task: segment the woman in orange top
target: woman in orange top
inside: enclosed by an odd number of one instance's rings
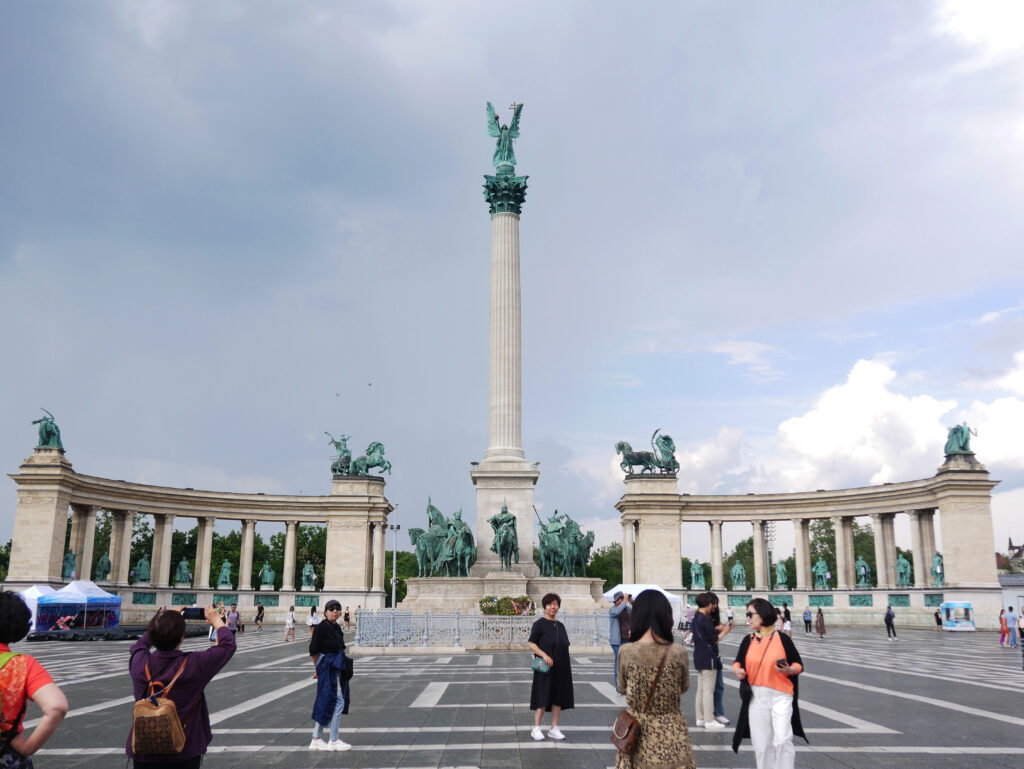
[[[1009,634],[1009,629],[1005,614],[1005,610],[1001,609],[999,616],[1000,634],[1000,646],[1007,646]]]
[[[751,632],[741,643],[733,669],[740,682],[742,705],[733,739],[733,748],[736,753],[743,738],[750,736],[758,769],[793,769],[795,759],[794,734],[807,740],[802,728],[798,706],[798,688],[797,677],[803,670],[802,660],[791,638],[773,627],[779,612],[764,598],[756,598],[747,604],[746,616]]]

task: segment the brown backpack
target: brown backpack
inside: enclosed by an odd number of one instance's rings
[[[146,695],[133,705],[132,744],[133,752],[137,755],[164,755],[180,753],[184,749],[185,739],[184,728],[179,718],[175,703],[166,696],[171,690],[186,666],[187,657],[185,657],[173,678],[165,687],[162,682],[152,680],[147,662],[145,669],[148,682]]]

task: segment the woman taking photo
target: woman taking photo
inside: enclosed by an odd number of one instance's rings
[[[733,669],[740,682],[742,705],[733,740],[733,748],[737,753],[743,737],[751,740],[758,769],[793,769],[795,758],[794,734],[806,738],[799,718],[797,677],[803,670],[801,658],[792,640],[786,635],[775,630],[774,625],[778,612],[766,599],[756,598],[747,604],[746,616],[751,632],[741,643]]]
[[[631,618],[631,643],[624,645],[619,652],[617,679],[619,692],[626,695],[629,714],[640,722],[640,736],[633,754],[617,753],[616,769],[693,769],[695,765],[691,740],[685,718],[680,711],[680,698],[689,686],[687,655],[684,646],[672,644],[672,612],[667,598],[656,590],[645,590],[635,598]]]
[[[537,741],[542,741],[545,736],[541,729],[541,722],[545,710],[552,712],[552,723],[547,735],[556,740],[566,739],[558,726],[562,710],[574,708],[574,697],[568,635],[564,625],[555,619],[560,607],[560,596],[551,592],[542,598],[543,616],[534,623],[528,641],[529,649],[549,667],[549,671],[544,673],[534,670],[530,705],[535,714],[535,723],[530,736]]]
[[[205,687],[233,656],[236,646],[234,634],[227,628],[217,608],[211,605],[204,610],[206,620],[216,632],[216,645],[202,651],[186,653],[179,650],[185,635],[185,620],[178,610],[166,610],[153,617],[142,637],[131,647],[129,669],[136,701],[146,697],[149,681],[160,681],[166,684],[179,675],[170,691],[163,695],[173,701],[184,729],[185,743],[183,750],[174,756],[160,755],[136,755],[133,750],[133,734],[129,732],[126,748],[127,757],[134,758],[134,769],[198,769],[212,737],[209,712],[204,693]]]

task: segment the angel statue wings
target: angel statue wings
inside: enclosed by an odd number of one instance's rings
[[[493,163],[499,174],[514,174],[514,167],[516,163],[513,145],[513,140],[519,138],[519,122],[523,104],[512,104],[513,116],[510,125],[501,125],[500,121],[492,104],[488,101],[487,105],[488,123],[488,135],[497,138],[497,142],[493,157]]]

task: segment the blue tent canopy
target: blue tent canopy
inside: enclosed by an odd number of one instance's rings
[[[56,630],[89,628],[98,629],[114,628],[118,626],[122,599],[103,590],[90,581],[78,580],[70,583],[60,590],[40,598],[37,603],[37,612],[35,630],[38,632]]]

